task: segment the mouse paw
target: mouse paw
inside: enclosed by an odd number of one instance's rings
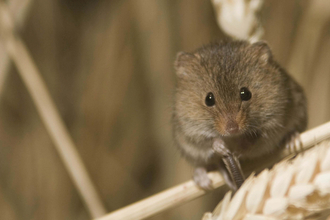
[[[207,172],[206,168],[202,167],[198,167],[196,168],[195,168],[193,177],[194,181],[198,186],[204,190],[209,191],[213,189],[214,189],[212,185],[212,180],[207,176]]]
[[[290,154],[297,154],[303,151],[302,143],[300,138],[300,134],[298,132],[294,132],[294,133],[288,136],[285,141],[285,146],[288,150]]]
[[[213,146],[212,147],[214,151],[218,154],[223,155],[221,156],[226,156],[230,155],[231,152],[229,150],[225,145],[224,141],[218,138],[219,139],[217,139],[213,142]]]

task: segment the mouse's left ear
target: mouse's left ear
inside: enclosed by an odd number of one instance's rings
[[[252,44],[251,46],[253,49],[257,54],[260,60],[266,63],[268,63],[272,58],[272,53],[270,48],[266,42],[264,41],[259,41],[257,42]]]

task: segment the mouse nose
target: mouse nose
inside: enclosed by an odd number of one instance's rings
[[[239,131],[239,127],[236,121],[231,120],[227,122],[226,127],[227,132],[231,133],[229,134],[234,134],[238,132]]]

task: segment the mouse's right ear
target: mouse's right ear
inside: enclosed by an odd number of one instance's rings
[[[176,57],[176,59],[174,63],[174,66],[176,70],[177,76],[181,78],[187,78],[192,71],[192,68],[196,62],[197,61],[197,57],[193,54],[184,52],[179,52]]]
[[[267,62],[272,59],[272,53],[270,48],[267,43],[268,42],[262,41],[257,41],[251,45],[256,53],[258,54],[259,59],[265,63],[269,63]]]

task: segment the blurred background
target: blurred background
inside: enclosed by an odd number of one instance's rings
[[[108,212],[112,211],[190,179],[192,175],[192,168],[180,156],[172,141],[170,120],[172,108],[172,98],[176,79],[172,65],[178,51],[191,51],[207,43],[227,38],[217,25],[215,12],[210,1],[200,0],[111,0],[32,0],[19,29],[19,33],[28,48],[67,127]],[[0,89],[0,218],[8,220],[25,219],[91,219],[63,164],[26,88],[15,66],[11,62]],[[309,127],[314,127],[330,120],[330,5],[328,0],[267,0],[264,4],[260,14],[265,33],[263,39],[267,41],[272,49],[275,57],[304,87],[309,101]],[[201,219],[203,212],[212,211],[221,198],[221,192],[217,190],[203,197],[176,208],[157,215],[149,219]]]

